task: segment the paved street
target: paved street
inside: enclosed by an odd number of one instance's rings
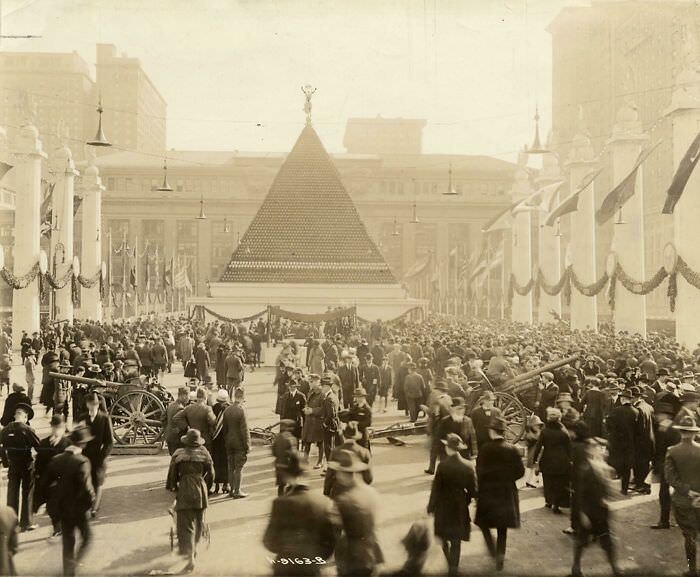
[[[182,565],[171,553],[168,536],[170,521],[167,511],[173,497],[163,489],[168,463],[167,451],[158,455],[113,456],[110,461],[102,509],[94,523],[94,545],[86,559],[82,574],[156,575]],[[234,501],[219,495],[212,499],[208,515],[211,532],[211,548],[201,548],[198,560],[197,575],[249,575],[270,574],[267,554],[260,542],[275,493],[269,446],[255,446],[244,470],[244,489],[251,495],[248,499]],[[389,569],[401,565],[403,554],[399,541],[413,521],[424,516],[431,479],[424,472],[426,455],[424,437],[408,437],[406,447],[395,447],[380,439],[374,446],[375,487],[382,496],[379,514],[379,535]],[[562,575],[568,570],[571,557],[570,539],[560,531],[568,525],[566,516],[557,517],[544,507],[541,490],[522,491],[523,528],[509,535],[506,574]],[[681,537],[677,528],[659,533],[647,529],[657,514],[656,498],[652,496],[616,501],[615,533],[625,541],[619,543],[622,568],[631,573],[639,572],[677,576],[683,566]],[[47,543],[49,532],[48,518],[42,515],[37,518],[41,529],[21,535],[17,566],[21,575],[58,575],[61,570],[61,542]],[[274,423],[272,369],[267,368],[248,375],[247,385],[249,409],[253,426]],[[479,574],[492,570],[481,536],[477,531],[470,542],[464,545],[461,566],[466,573]],[[602,553],[592,547],[584,562],[584,570],[589,574],[608,574]],[[431,552],[429,568],[436,573],[445,570],[441,551],[436,545]],[[376,424],[395,422],[401,418],[395,411],[378,416]],[[167,385],[174,389],[184,380],[180,370],[166,378]],[[312,487],[320,491],[322,479],[317,471],[312,471]],[[37,429],[46,429],[45,419],[36,420]],[[654,547],[647,546],[653,539]]]

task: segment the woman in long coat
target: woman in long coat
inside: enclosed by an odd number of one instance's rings
[[[322,375],[325,369],[324,366],[325,354],[318,341],[314,340],[311,348],[309,352],[308,361],[309,372],[313,374]]]
[[[201,382],[205,382],[209,376],[209,369],[211,365],[210,357],[205,347],[205,343],[200,343],[195,350],[194,357],[198,376]]]
[[[230,400],[226,389],[219,389],[215,403],[211,409],[216,417],[216,422],[214,432],[212,436],[212,455],[214,470],[214,486],[213,493],[218,493],[219,489],[219,485],[222,485],[222,493],[229,493],[228,466],[227,456],[224,437],[221,433],[223,422],[223,413],[226,408],[230,406]]]
[[[176,450],[171,459],[166,486],[168,490],[177,493],[174,507],[176,516],[177,534],[179,554],[188,559],[185,571],[193,571],[197,545],[205,528],[204,514],[208,504],[208,487],[214,474],[212,457],[204,446],[205,441],[197,429],[191,429],[181,439],[183,447]]]
[[[308,462],[311,446],[316,443],[318,450],[318,458],[314,468],[318,469],[322,466],[323,458],[323,424],[322,420],[323,404],[323,395],[317,380],[312,385],[307,401],[305,412],[305,417],[301,436],[302,446]]]
[[[501,417],[495,417],[489,425],[490,441],[484,443],[477,456],[477,483],[479,490],[475,520],[475,524],[481,528],[489,552],[496,562],[497,569],[503,569],[507,537],[507,528],[520,528],[520,517],[518,491],[515,482],[524,475],[525,471],[518,449],[505,441],[504,435],[508,423]],[[497,544],[494,543],[490,528],[497,528]]]
[[[541,433],[534,450],[534,461],[537,467],[542,474],[543,479],[545,502],[546,507],[551,508],[554,513],[561,514],[560,507],[568,507],[572,452],[571,445],[571,439],[566,429],[561,422],[561,410],[549,407],[546,412],[547,421]]]

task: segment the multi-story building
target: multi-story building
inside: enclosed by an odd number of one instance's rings
[[[113,145],[121,149],[160,153],[166,148],[166,102],[143,69],[138,59],[127,57],[125,53],[118,57],[115,46],[108,44],[97,44],[96,76],[96,90],[102,97],[104,105],[103,124],[105,132]],[[94,119],[91,128],[96,127]],[[96,118],[94,114],[90,118]]]
[[[76,53],[48,53],[2,52],[0,56],[0,126],[5,126],[11,139],[17,128],[27,120],[27,115],[35,114],[34,121],[41,134],[44,150],[51,152],[57,149],[60,143],[59,133],[73,144],[83,142],[94,134],[89,134],[90,130],[94,131],[96,101],[93,102],[94,86],[87,63]],[[77,157],[83,154],[82,146],[74,146]]]
[[[548,27],[552,40],[552,124],[556,153],[565,162],[575,133],[585,126],[602,166],[611,167],[611,161],[606,143],[611,135],[618,111],[624,104],[637,107],[643,130],[649,131],[651,144],[662,141],[643,166],[646,253],[645,264],[649,275],[663,265],[663,246],[673,238],[673,218],[661,214],[666,190],[673,176],[671,125],[664,112],[671,102],[671,95],[677,73],[691,62],[700,63],[700,51],[696,40],[700,18],[697,2],[668,0],[592,0],[589,6],[565,7]],[[649,318],[667,319],[671,317],[665,291],[659,288],[646,298]],[[597,228],[597,257],[599,275],[605,270],[605,261],[610,245],[614,223]],[[604,170],[595,185],[597,206],[612,188],[611,170]],[[608,308],[604,297],[598,303],[602,313]]]
[[[510,202],[510,192],[515,165],[493,158],[478,156],[420,154],[423,121],[395,121],[399,126],[416,125],[422,128],[413,134],[413,142],[406,143],[405,133],[400,148],[411,152],[392,153],[391,138],[386,138],[383,153],[365,152],[360,139],[356,139],[350,152],[332,155],[332,159],[368,230],[398,278],[402,278],[412,267],[430,255],[443,293],[456,295],[457,268],[479,245],[482,224]],[[137,237],[142,251],[147,238],[152,255],[157,245],[159,258],[186,262],[198,294],[206,294],[207,281],[219,279],[237,242],[256,213],[284,159],[284,155],[234,152],[167,151],[168,180],[174,192],[160,192],[156,190],[163,180],[162,161],[150,155],[121,152],[99,157],[98,164],[106,191],[103,197],[103,231],[111,230],[114,247],[126,236],[132,247]],[[445,196],[450,178],[457,194]],[[201,200],[207,219],[198,221]]]

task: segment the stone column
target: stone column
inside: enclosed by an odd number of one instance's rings
[[[16,189],[15,220],[14,272],[16,276],[26,275],[34,265],[38,263],[40,252],[40,216],[42,160],[46,158],[37,128],[31,123],[20,128],[14,153],[16,165],[13,169]],[[14,291],[12,304],[13,324],[13,347],[19,351],[22,330],[30,334],[40,329],[39,285],[36,280],[21,290]]]
[[[98,169],[92,161],[85,171],[83,178],[82,227],[81,248],[82,257],[81,264],[82,275],[91,280],[102,268],[102,239],[105,232],[101,228],[101,210],[102,194],[105,188],[102,184]],[[103,317],[103,305],[100,294],[99,285],[89,289],[83,288],[81,292],[81,306],[77,313],[80,318],[101,321]]]
[[[573,269],[583,284],[593,283],[597,279],[596,262],[595,205],[594,182],[579,197],[577,211],[570,215],[570,229],[571,233],[570,252]],[[595,167],[594,153],[589,139],[582,131],[574,137],[568,162],[570,177],[570,191],[574,194],[582,181]],[[572,329],[583,330],[588,329],[597,330],[597,304],[596,297],[588,297],[581,294],[572,286],[570,313],[570,325]]]
[[[634,196],[624,205],[622,212],[624,224],[614,223],[612,249],[625,272],[640,281],[646,280],[645,263],[644,215],[643,196],[643,176],[641,168],[637,173]],[[636,109],[624,105],[618,112],[610,144],[612,156],[613,186],[617,186],[630,172],[637,160],[643,144],[649,138],[643,134]],[[628,292],[618,281],[615,294],[614,326],[617,331],[625,331],[646,336],[646,297]]]
[[[532,271],[531,220],[531,212],[528,208],[515,212],[512,216],[512,233],[511,238],[512,260],[512,273],[518,285],[524,285],[531,279]],[[513,321],[531,324],[533,320],[533,290],[523,297],[515,292],[513,297],[511,317]],[[513,202],[524,198],[532,193],[528,174],[525,168],[525,158],[522,154],[515,175],[515,180],[512,191],[512,198]]]
[[[678,75],[672,98],[672,103],[666,113],[671,116],[672,123],[674,171],[676,169],[693,140],[700,130],[700,75],[696,66],[692,69],[686,69]],[[700,271],[700,203],[698,199],[700,192],[700,170],[696,169],[691,175],[683,193],[674,210],[674,244],[677,252],[693,270]],[[679,343],[693,350],[700,340],[700,293],[678,274],[678,294],[675,311],[676,337]]]
[[[540,211],[538,215],[539,219],[538,228],[538,264],[546,283],[555,284],[561,277],[561,236],[556,226],[544,226],[547,216],[546,212]],[[538,315],[538,323],[545,323],[554,321],[551,313],[561,316],[562,312],[562,299],[561,294],[551,296],[541,290],[539,298]],[[541,172],[542,177],[537,180],[538,187],[553,185],[562,179],[557,158],[554,154],[548,153],[543,156],[543,168]],[[560,193],[555,191],[551,206],[555,206],[559,201]]]
[[[65,145],[58,150],[57,157],[57,168],[58,178],[53,195],[53,210],[55,222],[59,229],[52,232],[52,259],[48,266],[57,278],[61,278],[73,264],[74,248],[74,190],[75,176],[79,174],[76,170],[70,149]],[[72,325],[74,317],[74,309],[72,299],[72,284],[70,280],[63,288],[56,290],[55,295],[55,301],[56,321],[66,321]]]

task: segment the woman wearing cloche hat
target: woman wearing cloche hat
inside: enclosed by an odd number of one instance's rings
[[[177,519],[177,533],[179,554],[187,559],[186,571],[193,571],[197,545],[205,526],[204,514],[208,505],[208,488],[214,476],[213,462],[210,454],[204,446],[205,441],[198,429],[191,429],[180,439],[183,447],[176,450],[171,459],[166,486],[168,490],[176,493],[175,507]]]

